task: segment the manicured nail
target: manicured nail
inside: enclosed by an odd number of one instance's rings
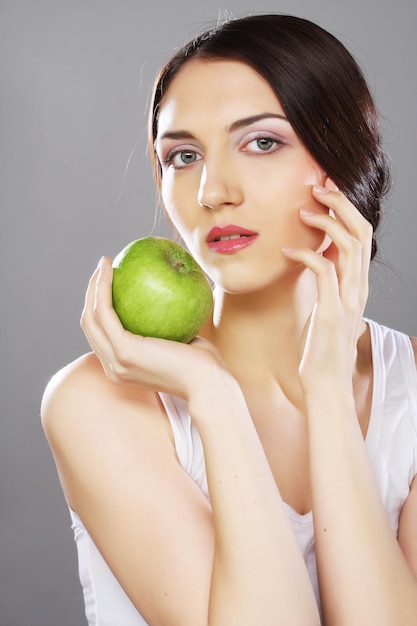
[[[315,213],[309,209],[305,208],[300,209],[300,215],[307,217],[310,217],[314,215],[315,215]]]
[[[321,194],[325,194],[329,193],[329,189],[325,187],[317,185],[316,184],[313,188],[315,192]]]

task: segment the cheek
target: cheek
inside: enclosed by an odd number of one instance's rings
[[[297,215],[301,209],[308,209],[320,213],[328,213],[328,208],[313,197],[312,190],[313,186],[318,185],[324,185],[326,178],[326,174],[319,166],[308,163],[306,163],[292,169],[291,175],[287,179],[289,192],[292,196],[292,201],[290,201]]]
[[[194,247],[193,240],[193,234],[195,230],[194,220],[196,215],[195,210],[190,208],[189,199],[178,188],[177,184],[174,185],[170,177],[166,177],[162,182],[161,189],[161,196],[164,209],[169,220],[188,248],[191,249]]]
[[[161,189],[161,195],[163,206],[168,217],[171,222],[175,227],[179,231],[181,231],[181,225],[182,221],[181,216],[178,210],[178,203],[176,198],[175,187],[170,176],[164,176],[162,180]]]
[[[166,211],[169,215],[171,212],[171,207],[175,206],[174,197],[174,187],[171,180],[169,176],[164,175],[161,181],[160,190],[162,201]]]
[[[287,183],[293,182],[293,186],[288,184],[285,194],[285,206],[282,207],[284,215],[283,216],[282,231],[288,243],[283,244],[292,247],[306,247],[317,251],[326,248],[329,242],[326,234],[320,230],[307,225],[300,217],[300,210],[305,209],[320,213],[328,213],[329,211],[323,204],[316,201],[312,195],[312,185],[323,183],[323,178],[316,176],[309,179],[308,184],[301,184],[298,177],[294,182],[287,179]]]

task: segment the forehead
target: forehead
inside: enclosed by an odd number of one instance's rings
[[[226,124],[240,118],[266,111],[283,114],[283,110],[276,96],[268,82],[253,68],[242,62],[231,60],[207,60],[193,59],[185,64],[172,81],[163,97],[160,107],[158,126],[158,134],[170,127],[179,125],[179,127],[194,123],[209,123],[215,120],[222,121]]]

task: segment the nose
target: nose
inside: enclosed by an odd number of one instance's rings
[[[215,210],[222,208],[224,206],[237,206],[242,203],[243,197],[242,188],[240,183],[238,174],[231,163],[217,159],[209,162],[206,158],[202,171],[198,193],[198,202],[200,206]]]

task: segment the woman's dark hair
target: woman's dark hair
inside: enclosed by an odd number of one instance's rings
[[[158,126],[158,112],[166,90],[182,67],[191,59],[214,60],[226,59],[243,62],[257,71],[271,86],[295,132],[316,161],[372,225],[375,232],[380,220],[382,199],[389,186],[389,172],[386,158],[382,148],[378,114],[363,74],[356,61],[339,40],[317,25],[304,19],[286,15],[273,14],[251,16],[229,21],[198,36],[178,51],[159,73],[155,84],[150,114],[150,145],[156,179],[160,183],[161,169],[154,147]],[[374,234],[371,258],[376,254],[376,239]]]

